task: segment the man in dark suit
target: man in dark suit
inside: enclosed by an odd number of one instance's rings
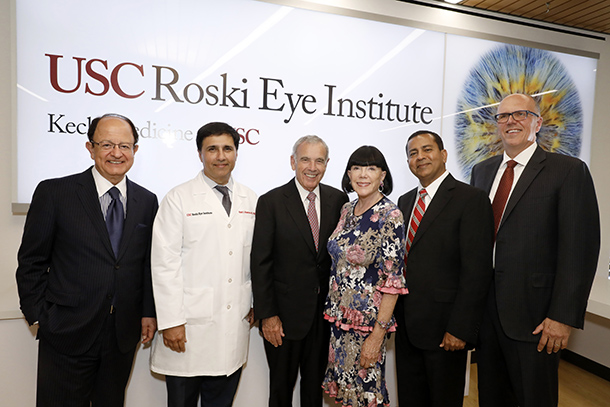
[[[600,243],[599,213],[593,182],[587,166],[579,159],[543,151],[536,143],[536,135],[543,122],[537,102],[529,95],[513,94],[503,99],[498,108],[498,132],[504,147],[504,154],[484,161],[473,168],[471,184],[486,190],[492,200],[496,222],[495,265],[494,279],[482,325],[477,355],[479,370],[479,401],[481,406],[556,407],[558,402],[558,379],[559,351],[567,347],[571,327],[582,328],[589,294],[597,265]]]
[[[253,242],[251,253],[251,267],[255,318],[261,320],[261,329],[265,339],[265,350],[270,371],[270,386],[269,407],[291,406],[293,391],[299,369],[301,374],[300,393],[302,407],[320,407],[322,403],[322,382],[327,362],[330,328],[323,319],[324,303],[327,295],[331,260],[326,247],[328,238],[338,223],[341,207],[347,200],[347,196],[339,190],[320,183],[328,162],[328,147],[318,136],[305,136],[296,141],[291,158],[291,165],[296,177],[285,185],[272,190],[259,198],[257,206]]]
[[[485,192],[456,180],[446,170],[447,152],[439,135],[430,131],[423,130],[413,133],[408,139],[406,149],[410,171],[418,178],[420,185],[399,198],[398,203],[408,224],[406,267],[406,279],[410,294],[401,296],[395,310],[398,327],[396,337],[396,362],[399,405],[413,407],[462,407],[464,390],[467,352],[476,342],[482,312],[492,275],[493,218],[490,202]]]
[[[151,340],[156,329],[155,313],[150,276],[150,245],[153,220],[158,206],[156,196],[125,177],[133,162],[137,146],[138,135],[132,122],[123,116],[110,114],[93,120],[89,129],[86,147],[95,163],[93,167],[82,173],[41,182],[35,190],[27,217],[18,257],[17,282],[22,312],[29,324],[38,324],[39,353],[38,358],[37,406],[75,407],[92,406],[121,406],[139,338],[145,343]]]

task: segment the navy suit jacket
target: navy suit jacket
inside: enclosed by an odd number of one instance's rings
[[[16,273],[21,309],[29,323],[39,322],[38,337],[49,342],[58,352],[76,356],[87,351],[99,334],[112,303],[116,309],[115,322],[119,348],[124,352],[134,348],[141,336],[141,317],[155,317],[150,271],[150,249],[152,226],[158,205],[156,195],[127,179],[127,194],[126,215],[118,259],[114,255],[101,209],[91,168],[82,173],[61,178],[42,181],[35,190],[25,224],[22,241],[18,254],[18,268]]]
[[[258,199],[251,257],[251,267],[255,318],[260,319],[276,316],[280,317],[286,339],[299,340],[304,338],[312,325],[314,318],[322,318],[322,314],[316,315],[315,310],[326,298],[332,261],[326,247],[328,239],[338,223],[342,206],[348,199],[346,194],[329,186],[320,184],[320,223],[319,248],[317,252],[305,210],[294,179],[288,183],[263,195]]]
[[[506,206],[496,237],[494,285],[498,312],[503,329],[510,338],[521,341],[538,342],[540,337],[530,334],[546,317],[579,328],[583,327],[588,298],[597,266],[600,244],[600,227],[598,206],[592,178],[585,163],[573,157],[546,152],[538,146],[515,186]],[[489,192],[503,157],[496,156],[476,165],[472,171],[471,184]]]
[[[399,329],[406,329],[410,342],[421,349],[438,350],[446,331],[473,346],[476,342],[480,323],[492,276],[493,217],[490,200],[485,192],[456,180],[449,174],[441,184],[424,214],[409,251],[406,267],[406,278],[409,294],[400,297],[395,310]],[[403,212],[407,225],[410,220],[418,193],[416,188],[398,198],[398,206]]]

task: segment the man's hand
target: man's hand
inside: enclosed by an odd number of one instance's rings
[[[245,317],[245,318],[248,322],[250,326],[251,329],[255,322],[253,308],[250,308],[249,312],[248,313]]]
[[[156,318],[147,317],[143,317],[141,321],[142,329],[142,344],[146,344],[152,340],[157,329]]]
[[[271,343],[275,347],[282,346],[282,338],[286,335],[284,335],[282,323],[278,315],[271,317],[262,319],[262,328],[263,334],[265,339]]]
[[[185,332],[185,325],[179,325],[179,326],[168,328],[162,331],[163,341],[164,345],[174,351],[180,353],[185,352],[185,343],[187,342]]]
[[[542,352],[546,346],[547,354],[556,353],[561,349],[567,348],[569,337],[571,333],[571,326],[546,318],[540,325],[539,324],[533,332],[534,336],[542,332],[542,334],[537,347],[538,352]]]
[[[442,342],[439,346],[447,351],[452,351],[461,350],[465,348],[466,342],[454,336],[448,332],[446,332]]]

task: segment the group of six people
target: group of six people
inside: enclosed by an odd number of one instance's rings
[[[495,117],[504,152],[474,166],[470,186],[457,180],[446,170],[447,153],[440,135],[428,130],[415,131],[406,142],[407,163],[420,184],[400,197],[397,205],[386,198],[393,190],[392,175],[382,152],[373,146],[361,146],[350,155],[339,190],[321,183],[329,160],[329,146],[318,136],[305,136],[296,141],[290,159],[295,178],[261,196],[233,179],[240,136],[231,126],[216,121],[202,126],[197,133],[197,154],[204,167],[191,180],[172,189],[158,205],[155,195],[126,178],[137,150],[138,133],[129,118],[110,113],[92,121],[86,146],[95,164],[81,174],[40,182],[33,195],[18,255],[17,281],[22,311],[29,323],[39,325],[37,407],[122,406],[137,344],[151,342],[150,370],[165,375],[169,407],[231,406],[247,356],[250,327],[259,320],[269,369],[269,407],[291,406],[297,377],[300,373],[300,407],[322,407],[324,391],[345,406],[390,406],[385,380],[386,346],[390,333],[395,332],[398,404],[402,407],[450,407],[463,405],[467,350],[477,348],[479,402],[482,407],[557,407],[558,400],[557,374],[560,351],[567,346],[571,328],[581,328],[598,259],[600,240],[599,212],[593,182],[586,164],[575,158],[544,151],[535,142],[543,121],[537,101],[529,95],[513,94],[502,99]],[[354,192],[357,197],[349,203],[347,194]]]

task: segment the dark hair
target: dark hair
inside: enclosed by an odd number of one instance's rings
[[[105,118],[110,118],[110,117],[119,119],[124,121],[128,123],[132,131],[132,134],[134,138],[134,145],[137,144],[139,136],[134,124],[130,119],[122,115],[113,113],[108,113],[94,119],[93,119],[90,125],[87,134],[89,142],[94,142],[94,135],[97,127],[100,121]]]
[[[373,146],[361,146],[353,152],[349,159],[343,176],[341,185],[344,192],[348,193],[354,191],[349,178],[348,173],[352,166],[376,166],[387,173],[383,182],[382,193],[386,195],[390,194],[393,189],[393,183],[391,173],[384,157],[380,150]]]
[[[439,151],[442,151],[444,149],[444,145],[442,139],[437,133],[427,130],[421,130],[414,132],[408,139],[405,148],[407,157],[409,157],[409,151],[408,147],[409,141],[418,136],[427,134],[432,136],[434,139],[439,148]]]
[[[198,151],[201,151],[203,141],[206,137],[213,136],[218,136],[226,134],[232,137],[236,152],[239,146],[240,137],[236,130],[231,126],[223,122],[211,122],[206,124],[199,129],[197,133],[196,142]]]

